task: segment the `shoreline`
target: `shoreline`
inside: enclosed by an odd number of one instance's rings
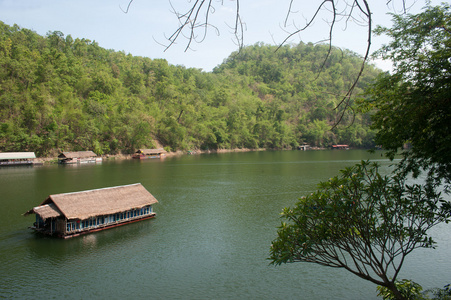
[[[268,150],[264,148],[254,149],[241,149],[237,148],[235,149],[229,149],[207,150],[201,150],[183,151],[167,152],[163,157],[170,157],[186,155],[192,155],[207,154],[218,153],[241,152],[264,151]],[[125,160],[132,159],[133,154],[107,154],[100,156],[103,160]],[[41,163],[46,164],[58,163],[58,157],[37,157],[36,162],[37,164]]]
[[[272,151],[265,148],[252,149],[246,148],[237,148],[233,149],[227,149],[205,150],[197,150],[183,151],[167,152],[164,157],[170,157],[186,155],[192,155],[209,154],[218,153],[245,152],[268,151]],[[103,160],[127,160],[132,159],[133,154],[107,154],[100,156]],[[36,165],[43,164],[51,164],[58,163],[58,157],[37,157],[35,163]],[[327,148],[313,147],[308,150],[295,150],[297,151],[309,151],[326,150]],[[295,149],[280,149],[277,151],[291,150]]]

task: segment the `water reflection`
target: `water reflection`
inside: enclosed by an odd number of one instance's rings
[[[106,250],[110,251],[114,251],[115,247],[121,247],[125,245],[129,246],[139,244],[139,240],[148,237],[153,231],[151,227],[154,219],[149,219],[109,229],[68,239],[60,239],[51,237],[34,232],[30,232],[25,240],[25,247],[29,252],[31,259],[56,259],[60,261],[65,261],[72,258],[79,258],[83,256],[89,256],[101,253],[105,253]]]

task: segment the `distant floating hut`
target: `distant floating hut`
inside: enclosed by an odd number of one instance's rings
[[[299,145],[298,148],[298,150],[302,150],[305,151],[309,149],[311,147],[309,146],[311,145],[307,144],[304,143],[303,145]]]
[[[347,150],[349,149],[349,145],[341,144],[337,144],[339,145],[332,145],[332,149],[343,149]]]
[[[25,165],[31,165],[35,163],[35,161],[36,157],[34,152],[0,152],[0,166],[4,166]]]
[[[90,163],[94,163],[103,161],[102,160],[102,158],[97,156],[93,151],[77,151],[75,152],[62,152],[58,157],[58,163],[65,164]]]
[[[42,233],[63,238],[68,238],[84,234],[98,231],[146,219],[152,218],[156,215],[152,210],[152,205],[159,201],[139,183],[128,185],[76,192],[51,195],[40,205],[26,212],[24,215],[36,214],[36,221],[31,228]]]
[[[140,149],[137,151],[135,153],[132,157],[136,159],[141,159],[156,158],[160,158],[165,156],[167,152],[167,151],[162,148],[158,148],[160,149]]]

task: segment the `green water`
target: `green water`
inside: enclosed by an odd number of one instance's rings
[[[294,203],[297,198],[314,190],[318,182],[336,175],[338,170],[364,159],[378,160],[388,168],[389,162],[382,159],[380,153],[370,154],[364,151],[285,151],[269,152],[234,153],[169,157],[164,160],[128,161],[108,161],[98,165],[22,167],[0,168],[1,207],[0,230],[0,298],[25,299],[131,299],[142,298],[165,299],[376,299],[375,286],[345,271],[303,263],[298,263],[274,267],[267,260],[270,243],[275,238],[281,209]],[[141,182],[160,202],[154,206],[157,218],[67,240],[62,240],[39,236],[27,229],[34,221],[34,216],[22,217],[24,212],[39,204],[50,194],[77,191],[128,184]],[[442,227],[437,230],[439,249],[416,252],[406,264],[402,278],[411,278],[427,287],[442,286],[451,281],[451,268],[448,252],[451,247],[449,227]]]

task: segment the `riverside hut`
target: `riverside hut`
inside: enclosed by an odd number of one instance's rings
[[[344,145],[332,145],[332,149],[343,149],[347,150],[349,149],[349,145],[348,145],[342,144]]]
[[[160,158],[165,156],[167,152],[167,151],[162,148],[158,148],[160,149],[139,149],[132,157],[136,159],[141,159],[156,158]]]
[[[0,166],[4,166],[25,165],[31,165],[33,164],[36,157],[34,152],[0,152]]]
[[[89,163],[101,162],[103,158],[97,156],[93,151],[78,151],[74,152],[62,152],[58,157],[58,163],[65,164]]]
[[[69,193],[51,195],[38,206],[26,212],[24,215],[36,214],[36,222],[30,228],[45,234],[65,238],[73,237],[79,235],[98,231],[154,217],[155,213],[152,210],[152,205],[159,201],[139,183],[128,185],[120,186],[91,190]]]

